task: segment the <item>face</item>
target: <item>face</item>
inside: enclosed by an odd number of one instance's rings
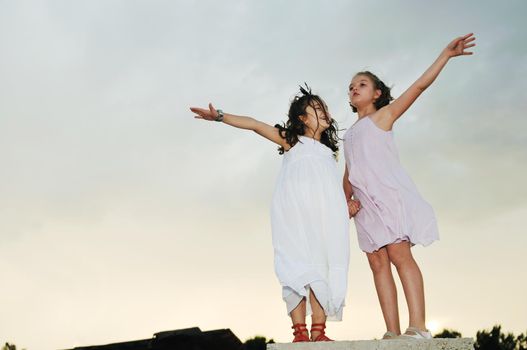
[[[303,116],[302,120],[307,127],[313,131],[317,130],[322,131],[326,130],[330,125],[332,120],[327,105],[323,102],[314,101],[309,105],[307,106],[305,116]],[[320,104],[323,103],[323,105]]]
[[[364,75],[356,75],[352,80],[349,86],[349,90],[348,94],[351,105],[358,109],[366,107],[369,105],[374,103],[377,98],[381,95],[381,91],[375,88],[373,81],[368,76]]]

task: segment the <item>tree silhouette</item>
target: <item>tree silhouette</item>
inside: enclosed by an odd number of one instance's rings
[[[520,334],[516,339],[518,350],[527,350],[527,332],[524,334]]]
[[[260,336],[254,336],[256,337],[246,340],[246,341],[243,345],[242,349],[247,350],[266,350],[266,345],[270,343],[274,343],[274,339],[267,340],[266,337]]]
[[[446,329],[446,328],[441,331],[441,332],[434,335],[434,338],[458,338],[462,337],[462,334],[459,332],[454,330]]]
[[[501,331],[501,325],[496,325],[489,331],[485,330],[477,332],[475,346],[475,350],[526,350],[526,335],[522,334],[516,337],[511,333],[506,334]]]
[[[6,342],[4,346],[3,346],[1,350],[17,350],[17,349],[16,345],[12,344],[10,344]],[[26,349],[21,349],[24,350]]]

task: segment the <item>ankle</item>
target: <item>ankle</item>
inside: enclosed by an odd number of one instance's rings
[[[315,341],[320,334],[322,334],[322,332],[316,330],[311,330],[310,335],[310,337],[311,341]]]
[[[324,321],[324,323],[314,323],[312,324],[310,334],[311,332],[311,341],[315,342],[320,341],[332,341],[332,339],[328,338],[325,334],[325,330],[326,326]]]
[[[296,323],[290,328],[293,328],[294,332],[293,333],[294,337],[293,342],[306,342],[310,341],[309,334],[305,323]]]
[[[408,327],[408,329],[417,329],[421,331],[428,331],[425,324],[411,323],[410,323]]]

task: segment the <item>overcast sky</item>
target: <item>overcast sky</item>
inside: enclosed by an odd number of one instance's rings
[[[197,326],[204,330],[230,328],[243,340],[258,334],[286,342],[292,339],[289,321],[274,272],[269,217],[270,201],[281,159],[274,145],[252,133],[194,119],[187,107],[212,102],[227,112],[250,115],[272,124],[285,120],[289,102],[304,81],[325,99],[343,130],[357,119],[348,106],[347,86],[355,71],[374,70],[399,95],[431,64],[445,45],[458,35],[474,32],[478,40],[474,56],[452,59],[436,81],[394,127],[402,161],[427,200],[436,208],[442,239],[428,248],[413,248],[425,278],[428,322],[431,329],[453,328],[472,338],[477,331],[500,323],[505,331],[525,332],[527,326],[526,233],[524,221],[527,216],[527,133],[525,80],[527,76],[527,1],[452,1],[360,1],[0,1],[0,279],[0,344],[9,341],[29,350],[67,348],[152,337],[154,332]],[[359,249],[352,224],[349,288],[343,323],[329,323],[328,335],[340,340],[380,338],[385,330],[367,261]],[[406,306],[400,289],[402,328],[407,325]]]

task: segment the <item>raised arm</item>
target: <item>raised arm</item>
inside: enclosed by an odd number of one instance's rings
[[[222,122],[237,128],[251,130],[271,141],[281,146],[286,150],[290,148],[285,139],[281,137],[277,128],[250,117],[246,116],[241,116],[225,113],[224,112]],[[190,110],[196,114],[195,118],[211,121],[217,121],[219,113],[213,106],[210,102],[208,109],[194,107],[190,107]]]
[[[377,125],[386,130],[390,130],[395,122],[435,80],[449,60],[449,59],[457,56],[472,55],[473,53],[464,50],[475,46],[473,32],[464,36],[459,37],[450,42],[434,62],[407,90],[390,104],[380,109],[376,114],[374,119]]]

